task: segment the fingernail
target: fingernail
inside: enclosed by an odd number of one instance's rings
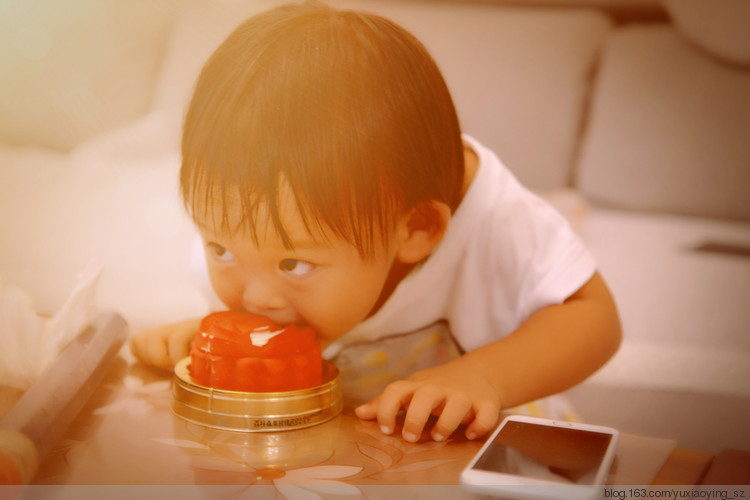
[[[409,442],[415,442],[417,441],[417,437],[416,435],[412,433],[407,432],[403,434],[404,439]]]
[[[392,431],[391,430],[388,426],[382,425],[381,427],[380,425],[381,432],[387,435],[391,434]]]
[[[446,438],[444,436],[438,433],[434,433],[433,436],[433,440],[436,441],[442,441]]]
[[[468,440],[472,440],[476,439],[477,435],[473,432],[469,433],[467,433],[466,436]]]

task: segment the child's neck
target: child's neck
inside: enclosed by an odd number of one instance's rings
[[[391,295],[397,286],[415,266],[417,264],[407,264],[397,261],[395,261],[392,266],[381,293],[372,309],[368,315],[368,317],[373,316],[383,305]]]

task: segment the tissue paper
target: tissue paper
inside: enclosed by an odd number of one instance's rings
[[[14,286],[0,284],[0,329],[0,385],[24,391],[30,387],[44,372],[64,348],[93,322],[97,314],[96,299],[96,285],[101,272],[101,266],[91,265],[80,275],[74,288],[60,309],[50,318],[42,317],[34,311],[32,300],[28,293]]]

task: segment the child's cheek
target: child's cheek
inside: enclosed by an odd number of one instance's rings
[[[242,309],[244,286],[233,274],[224,269],[212,269],[209,265],[210,280],[214,291],[218,297],[229,309],[236,310]]]

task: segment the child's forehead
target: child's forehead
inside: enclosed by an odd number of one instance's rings
[[[206,198],[201,207],[194,207],[193,218],[202,233],[229,240],[238,240],[252,239],[259,243],[267,244],[271,243],[282,244],[281,231],[285,234],[292,247],[319,246],[332,238],[331,230],[317,221],[313,215],[302,213],[287,183],[282,183],[275,201],[275,215],[270,202],[259,194],[255,194],[250,199],[243,202],[238,190],[225,190],[220,194],[215,192]]]

